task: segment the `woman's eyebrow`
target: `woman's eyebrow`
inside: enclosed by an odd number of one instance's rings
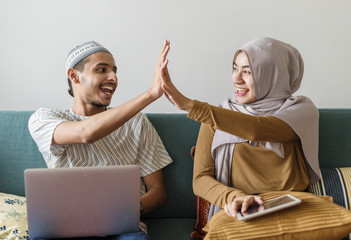
[[[250,66],[249,65],[246,65],[242,66],[242,68],[250,68]],[[233,64],[237,67],[238,67],[236,63],[234,62]]]

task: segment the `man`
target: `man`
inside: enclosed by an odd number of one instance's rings
[[[140,204],[142,212],[149,212],[165,203],[167,196],[163,180],[162,168],[172,162],[159,136],[145,115],[139,112],[144,108],[163,95],[159,73],[159,68],[169,49],[169,41],[165,41],[159,56],[154,75],[154,79],[150,88],[142,94],[120,106],[113,108],[107,108],[118,85],[117,68],[112,54],[100,44],[92,41],[83,44],[71,50],[67,57],[66,68],[70,87],[69,92],[74,98],[74,103],[72,109],[64,110],[41,108],[34,113],[29,120],[29,130],[49,168],[62,167],[99,166],[135,164],[140,166],[142,179]],[[144,232],[132,233],[132,239],[150,239]]]

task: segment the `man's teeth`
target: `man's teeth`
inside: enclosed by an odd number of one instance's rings
[[[112,95],[115,89],[113,86],[104,86],[100,87],[101,91],[106,94],[111,95]]]
[[[114,90],[114,88],[110,86],[105,86],[101,88],[104,89],[112,91]]]

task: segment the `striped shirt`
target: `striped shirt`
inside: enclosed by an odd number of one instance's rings
[[[113,132],[105,137],[91,144],[52,145],[52,138],[55,128],[61,123],[65,121],[80,121],[89,117],[81,116],[75,113],[70,109],[66,110],[39,108],[30,118],[28,124],[29,130],[32,136],[44,158],[48,168],[71,167],[96,166],[125,165],[139,165],[141,172],[141,177],[146,176],[161,169],[172,162],[172,161],[155,129],[144,113],[137,114],[123,125]],[[141,196],[147,191],[144,183],[141,179]]]

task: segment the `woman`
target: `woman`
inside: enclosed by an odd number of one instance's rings
[[[258,38],[244,45],[234,55],[232,78],[235,92],[233,98],[224,100],[218,108],[214,106],[187,98],[178,91],[171,81],[167,69],[168,60],[164,59],[161,69],[163,88],[169,100],[180,109],[189,112],[188,117],[194,120],[202,122],[196,146],[194,168],[193,186],[195,194],[207,200],[212,203],[209,218],[223,207],[227,216],[236,216],[238,209],[245,212],[249,206],[255,203],[262,204],[262,198],[255,194],[273,191],[304,191],[319,178],[318,149],[318,111],[312,101],[303,96],[291,96],[300,86],[304,68],[302,59],[297,49],[286,43],[270,38]]]

